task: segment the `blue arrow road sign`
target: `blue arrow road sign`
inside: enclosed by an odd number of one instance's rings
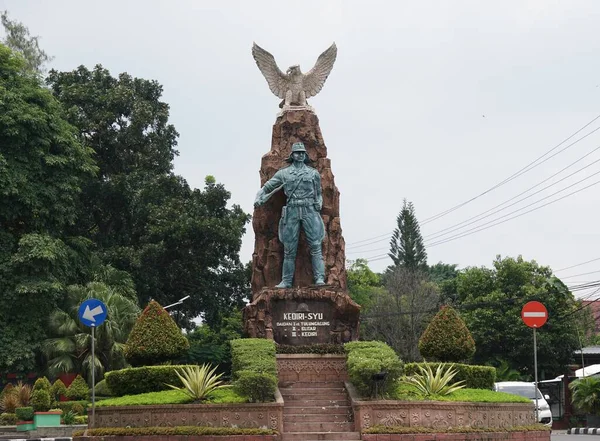
[[[107,308],[105,304],[101,301],[96,299],[88,299],[81,304],[78,311],[79,320],[86,326],[91,327],[96,327],[100,325],[105,321],[107,314]]]

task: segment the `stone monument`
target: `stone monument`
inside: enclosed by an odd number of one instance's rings
[[[255,243],[252,265],[252,286],[253,300],[244,310],[245,330],[250,337],[270,338],[281,344],[300,345],[318,343],[342,343],[357,339],[360,307],[347,294],[345,262],[345,247],[339,216],[339,196],[316,114],[305,100],[320,91],[333,66],[337,53],[335,44],[320,55],[314,67],[306,74],[301,73],[299,65],[290,67],[285,74],[278,68],[272,55],[254,43],[252,53],[272,92],[282,99],[282,108],[273,127],[271,150],[262,157],[260,173],[261,187],[256,197],[253,224]]]

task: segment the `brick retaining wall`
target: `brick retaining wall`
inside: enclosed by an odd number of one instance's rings
[[[295,382],[319,382],[346,381],[348,377],[346,366],[346,355],[324,354],[277,354],[278,378],[280,384]]]

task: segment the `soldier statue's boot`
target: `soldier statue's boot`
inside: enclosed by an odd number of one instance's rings
[[[275,288],[291,288],[292,286],[293,277],[295,270],[295,255],[293,256],[285,256],[282,269],[282,280]]]
[[[311,247],[312,264],[314,281],[314,285],[325,285],[324,276],[325,278],[325,269],[323,257],[322,255],[321,244],[319,244],[318,247]]]

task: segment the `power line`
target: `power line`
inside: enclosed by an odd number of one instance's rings
[[[424,239],[431,238],[434,236],[442,236],[446,234],[439,234],[446,231],[450,232],[462,229],[461,225],[470,225],[504,210],[540,193],[541,192],[579,173],[597,163],[600,162],[600,158],[553,183],[523,198],[496,211],[491,211],[504,205],[556,176],[576,163],[580,161],[592,153],[600,149],[600,145],[593,150],[581,158],[542,181],[513,197],[475,216],[451,226],[425,236]]]
[[[497,188],[513,180],[566,150],[575,144],[586,138],[600,129],[600,126],[585,135],[549,157],[538,163],[536,163],[545,157],[582,131],[600,118],[600,115],[598,115],[575,132],[548,151],[512,175],[476,196],[447,210],[425,219],[420,223],[423,225],[438,219],[492,191]],[[376,236],[347,244],[347,249],[360,247],[380,242],[389,239],[393,233],[388,233]],[[593,152],[593,151],[561,170],[558,174]],[[544,181],[536,185],[541,185]],[[522,193],[514,197],[519,197]],[[356,244],[365,244],[359,246]],[[525,191],[528,192],[531,188]],[[548,179],[552,178],[555,174]]]
[[[600,171],[598,171],[589,176],[574,183],[538,200],[518,209],[512,211],[495,219],[489,221],[451,236],[429,243],[425,243],[425,247],[432,247],[458,239],[487,229],[500,224],[545,207],[591,187],[600,183],[600,181],[597,181],[587,186],[567,194],[567,195],[561,197],[512,217],[508,217],[554,196],[587,180],[600,173]],[[385,255],[371,256],[372,261],[381,260]],[[450,230],[448,233],[440,235],[437,239],[451,232]],[[507,218],[507,219],[500,221],[500,219]],[[369,260],[368,256],[366,259]]]
[[[600,129],[599,127],[590,132],[553,155],[538,163],[537,162],[546,156],[583,130],[594,122],[600,118],[600,114],[585,125],[544,154],[528,164],[512,175],[476,196],[441,213],[425,219],[422,223],[423,225],[438,219],[475,200],[501,186],[513,180],[543,163],[594,133]]]
[[[594,183],[554,200],[515,216],[509,218],[499,222],[494,223],[484,228],[479,228],[495,221],[490,221],[472,229],[431,244],[425,244],[429,247],[432,247],[458,239],[484,230],[522,216],[529,213],[540,209],[544,207],[555,203],[572,195],[587,189],[600,183],[600,181],[593,182]],[[497,220],[522,210],[528,207],[527,206],[500,217]],[[529,205],[530,206],[547,198],[544,198]],[[561,190],[562,191],[569,187]],[[553,194],[559,193],[557,192]]]
[[[595,258],[587,261],[570,266],[559,269],[554,272],[566,271],[565,270],[573,268],[584,265],[588,263],[594,262],[600,260],[600,256],[599,258]]]
[[[598,273],[600,273],[600,270],[596,270],[598,271],[593,271],[579,274],[568,276],[562,277],[559,279],[566,279],[580,276],[585,275],[593,274]]]

